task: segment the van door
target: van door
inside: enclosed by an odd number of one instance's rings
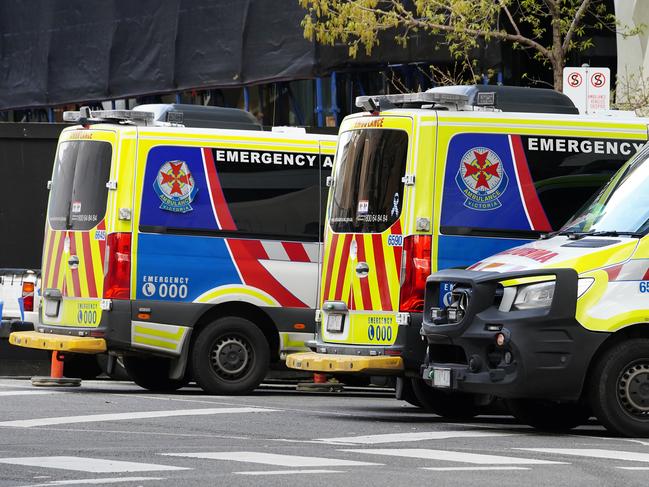
[[[114,132],[93,130],[64,133],[59,144],[55,161],[46,225],[43,259],[43,303],[42,322],[47,325],[78,327],[97,327],[101,319],[100,302],[103,290],[106,231],[105,219],[108,195],[107,183],[110,177],[111,163],[113,156]]]
[[[343,307],[343,317],[324,318],[323,335],[325,341],[384,345],[393,343],[397,332],[396,314],[399,308],[400,276],[404,221],[404,179],[408,159],[409,135],[412,130],[412,119],[405,117],[383,117],[372,119],[372,127],[366,128],[367,121],[356,120],[360,128],[341,133],[328,217],[322,290],[325,315],[331,306]]]

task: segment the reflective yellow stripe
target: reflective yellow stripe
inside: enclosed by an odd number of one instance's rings
[[[194,302],[206,303],[211,302],[220,298],[229,296],[236,300],[239,296],[249,296],[257,299],[270,306],[278,306],[279,303],[270,296],[254,288],[239,286],[222,286],[203,294],[194,300]]]
[[[136,343],[172,350],[176,350],[178,347],[178,343],[173,343],[157,339],[139,336],[135,336],[133,339],[133,342]]]
[[[185,330],[182,328],[180,328],[174,333],[152,328],[148,328],[141,326],[136,325],[134,329],[135,333],[138,333],[177,341],[183,336]]]
[[[79,258],[80,263],[78,269],[79,280],[80,286],[80,297],[86,297],[86,298],[90,296],[87,276],[86,269],[86,260],[87,256],[85,256],[83,246],[83,237],[82,232],[75,232],[74,235],[77,255]]]

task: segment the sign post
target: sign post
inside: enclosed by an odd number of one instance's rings
[[[610,68],[580,67],[565,67],[563,71],[563,91],[573,102],[581,114],[593,114],[610,108]]]

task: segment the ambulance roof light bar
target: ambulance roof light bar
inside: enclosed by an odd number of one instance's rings
[[[438,92],[420,92],[414,93],[383,95],[360,96],[356,98],[356,106],[370,112],[398,107],[419,107],[423,108],[426,105],[438,106],[440,108],[448,108],[449,105],[454,105],[455,109],[459,110],[468,104],[469,99],[468,96],[461,94]]]
[[[77,123],[84,125],[93,123],[110,122],[121,122],[132,123],[138,125],[152,125],[154,121],[154,113],[145,111],[123,110],[92,110],[88,107],[81,107],[80,111],[67,111],[63,113],[63,121]]]

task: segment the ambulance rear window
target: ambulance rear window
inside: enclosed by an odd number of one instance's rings
[[[52,228],[56,230],[89,230],[97,225],[103,219],[106,208],[108,190],[106,186],[109,177],[112,148],[108,142],[85,141],[68,141],[60,144],[55,162],[48,215],[48,219]]]
[[[400,217],[403,199],[403,187],[402,178],[405,173],[407,159],[408,137],[406,131],[385,129],[366,129],[346,132],[340,135],[337,166],[334,181],[332,204],[330,212],[330,225],[333,231],[342,232],[376,233],[385,231]]]

